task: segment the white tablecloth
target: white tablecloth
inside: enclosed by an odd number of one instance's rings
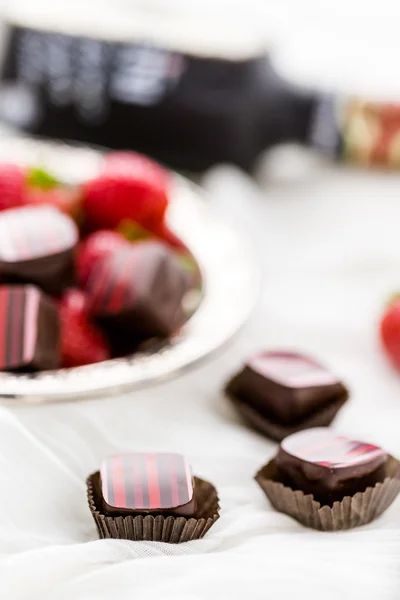
[[[235,342],[205,365],[173,381],[123,397],[89,402],[30,407],[0,408],[0,597],[5,600],[30,599],[73,600],[195,600],[230,600],[278,598],[392,600],[400,599],[400,499],[376,522],[356,530],[336,534],[315,532],[274,511],[252,478],[257,469],[273,455],[277,446],[243,426],[220,391],[226,379],[239,367],[249,351],[266,347],[289,347],[307,351],[325,361],[346,380],[353,393],[334,425],[338,431],[380,444],[400,457],[400,377],[390,370],[381,353],[377,337],[377,323],[383,302],[400,284],[400,176],[334,168],[312,160],[304,154],[290,149],[275,152],[256,184],[233,168],[218,168],[204,179],[214,204],[252,233],[264,275],[264,290],[253,317]],[[196,473],[216,483],[221,501],[221,517],[204,540],[176,546],[99,540],[85,500],[85,479],[105,455],[123,450],[167,450],[187,453]],[[299,41],[322,29],[329,36],[340,21],[329,27],[330,14],[317,2],[294,3],[286,0],[273,23],[289,45],[295,32]],[[320,67],[321,79],[333,79],[347,61],[338,37],[339,60],[335,62],[335,43],[331,43],[327,73]],[[369,15],[368,30],[379,29],[380,53],[386,41],[379,7],[389,15],[387,2],[380,2]],[[366,3],[336,2],[344,19],[347,13],[355,29]],[[367,80],[369,67],[379,79],[379,72],[371,64],[358,69],[358,81]],[[338,33],[350,30],[346,20]],[[367,55],[373,38],[363,46]],[[298,54],[305,59],[306,43]]]

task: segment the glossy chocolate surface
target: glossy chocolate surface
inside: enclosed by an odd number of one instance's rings
[[[0,370],[7,371],[24,371],[54,369],[60,367],[60,331],[58,311],[55,304],[35,287],[30,285],[0,285]]]
[[[111,456],[104,460],[100,470],[102,499],[105,512],[109,514],[163,514],[167,513],[172,515],[189,516],[193,515],[196,509],[193,481],[190,466],[186,458],[180,454],[168,453],[131,453]]]
[[[289,436],[282,441],[275,460],[276,465],[280,472],[283,482],[293,488],[301,490],[306,494],[313,494],[315,499],[324,504],[331,504],[335,501],[340,500],[345,496],[351,496],[384,479],[385,466],[388,456],[386,452],[377,446],[338,435],[330,429],[321,427],[302,431]]]
[[[119,339],[127,351],[131,340],[134,345],[141,336],[168,336],[183,322],[182,301],[187,288],[186,272],[178,263],[171,251],[161,243],[144,242],[118,252],[106,259],[95,269],[88,283],[89,311],[107,330],[112,338]]]
[[[70,218],[53,208],[46,206],[37,206],[12,209],[0,213],[0,278],[3,283],[32,283],[52,295],[57,295],[65,288],[71,285],[74,277],[73,252],[78,240],[78,232],[74,223]]]
[[[298,353],[279,351],[269,351],[256,354],[249,358],[243,370],[233,378],[227,387],[227,392],[243,402],[256,409],[259,413],[272,421],[280,424],[293,425],[305,419],[347,395],[346,389],[338,378],[316,361]]]

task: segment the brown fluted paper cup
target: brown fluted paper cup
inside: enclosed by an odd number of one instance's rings
[[[100,538],[125,539],[135,541],[158,541],[170,543],[180,543],[202,538],[219,517],[219,501],[216,489],[211,483],[196,477],[194,486],[197,505],[196,514],[192,517],[180,517],[160,515],[155,516],[148,514],[139,515],[135,514],[122,516],[115,516],[105,515],[102,508],[99,471],[87,478],[87,492],[89,508],[95,521]]]
[[[392,503],[400,492],[400,462],[390,455],[386,464],[385,478],[383,482],[368,488],[363,492],[358,492],[353,497],[346,496],[339,502],[335,502],[332,507],[327,505],[321,506],[319,502],[315,501],[313,495],[305,495],[301,490],[294,490],[284,485],[279,479],[279,474],[274,460],[272,460],[256,474],[255,479],[263,490],[273,506],[279,511],[289,515],[307,527],[323,531],[335,531],[344,530],[366,524],[380,516]]]
[[[299,422],[294,425],[290,425],[279,424],[269,419],[258,411],[253,407],[236,397],[228,393],[227,396],[246,423],[256,430],[260,433],[274,440],[279,441],[292,434],[299,431],[315,427],[329,426],[340,409],[348,399],[348,392],[322,409]]]

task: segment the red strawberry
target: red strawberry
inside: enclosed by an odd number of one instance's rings
[[[126,153],[112,153],[105,160],[103,172],[96,178],[83,185],[83,199],[85,216],[88,224],[92,229],[116,229],[123,220],[132,220],[151,231],[163,220],[168,203],[167,192],[169,181],[169,175],[164,169],[151,160],[138,154],[125,152]]]
[[[5,164],[0,164],[0,210],[4,210],[24,205],[24,195],[26,178],[24,170],[20,167],[16,165],[4,163]]]
[[[35,188],[28,189],[26,193],[26,203],[37,205],[48,204],[58,209],[72,218],[79,224],[82,216],[82,196],[80,190],[70,187],[57,187],[55,188],[46,190]]]
[[[102,172],[107,173],[128,174],[139,169],[143,170],[144,172],[148,171],[150,173],[157,172],[161,175],[165,176],[167,173],[164,168],[155,161],[141,154],[131,151],[117,151],[113,152],[110,152],[105,156],[103,164]]]
[[[80,188],[64,185],[53,176],[52,174],[41,168],[29,168],[26,174],[26,178],[25,203],[37,205],[46,204],[53,206],[71,217],[79,223],[82,216],[82,197]]]
[[[84,293],[76,289],[69,289],[61,299],[60,308],[61,332],[61,345],[62,363],[63,367],[71,367],[78,366],[100,362],[110,358],[110,352],[108,344],[100,330],[90,321],[86,312],[86,297]]]
[[[400,370],[400,296],[395,296],[394,298],[387,308],[381,320],[380,327],[380,334],[383,345],[389,358],[395,367]]]
[[[146,240],[150,238],[158,238],[172,248],[190,254],[190,252],[186,246],[182,241],[168,226],[165,222],[161,222],[154,227],[152,231],[145,229],[140,225],[132,220],[124,219],[119,225],[118,230],[125,238],[131,242],[134,242]]]
[[[84,287],[95,264],[101,259],[111,254],[123,245],[129,246],[129,243],[123,236],[116,232],[108,230],[100,230],[87,237],[81,244],[78,250],[76,261],[76,268],[78,281],[81,286]]]

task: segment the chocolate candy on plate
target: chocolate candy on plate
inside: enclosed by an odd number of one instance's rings
[[[386,509],[400,491],[400,479],[399,462],[378,446],[339,435],[329,428],[321,427],[301,431],[289,436],[282,441],[274,459],[260,470],[255,477],[275,507],[282,512],[289,514],[303,523],[314,528],[327,530],[344,529],[369,522]]]
[[[33,206],[12,209],[0,212],[0,281],[8,283],[33,283],[50,295],[57,295],[73,283],[74,275],[73,255],[78,239],[78,230],[72,219],[50,206]]]
[[[107,331],[112,339],[119,338],[126,351],[131,339],[133,347],[140,336],[169,336],[181,325],[184,319],[182,304],[187,287],[187,278],[185,270],[180,266],[173,253],[165,245],[155,242],[143,242],[128,248],[123,248],[105,259],[94,268],[88,283],[89,311]]]
[[[217,493],[213,485],[192,475],[188,461],[183,455],[171,453],[131,453],[115,455],[107,458],[102,462],[100,471],[90,476],[87,481],[89,506],[98,528],[101,537],[112,537],[138,540],[142,539],[159,540],[170,542],[181,542],[202,537],[217,519],[219,510]]]
[[[296,431],[318,425],[329,425],[338,411],[348,398],[348,391],[340,380],[332,373],[315,360],[294,352],[282,351],[266,351],[251,356],[244,367],[228,384],[226,388],[227,394],[246,421],[259,431],[274,439],[279,440]]]
[[[0,285],[0,371],[24,371],[54,369],[60,367],[60,328],[58,310],[53,301],[32,285]]]

